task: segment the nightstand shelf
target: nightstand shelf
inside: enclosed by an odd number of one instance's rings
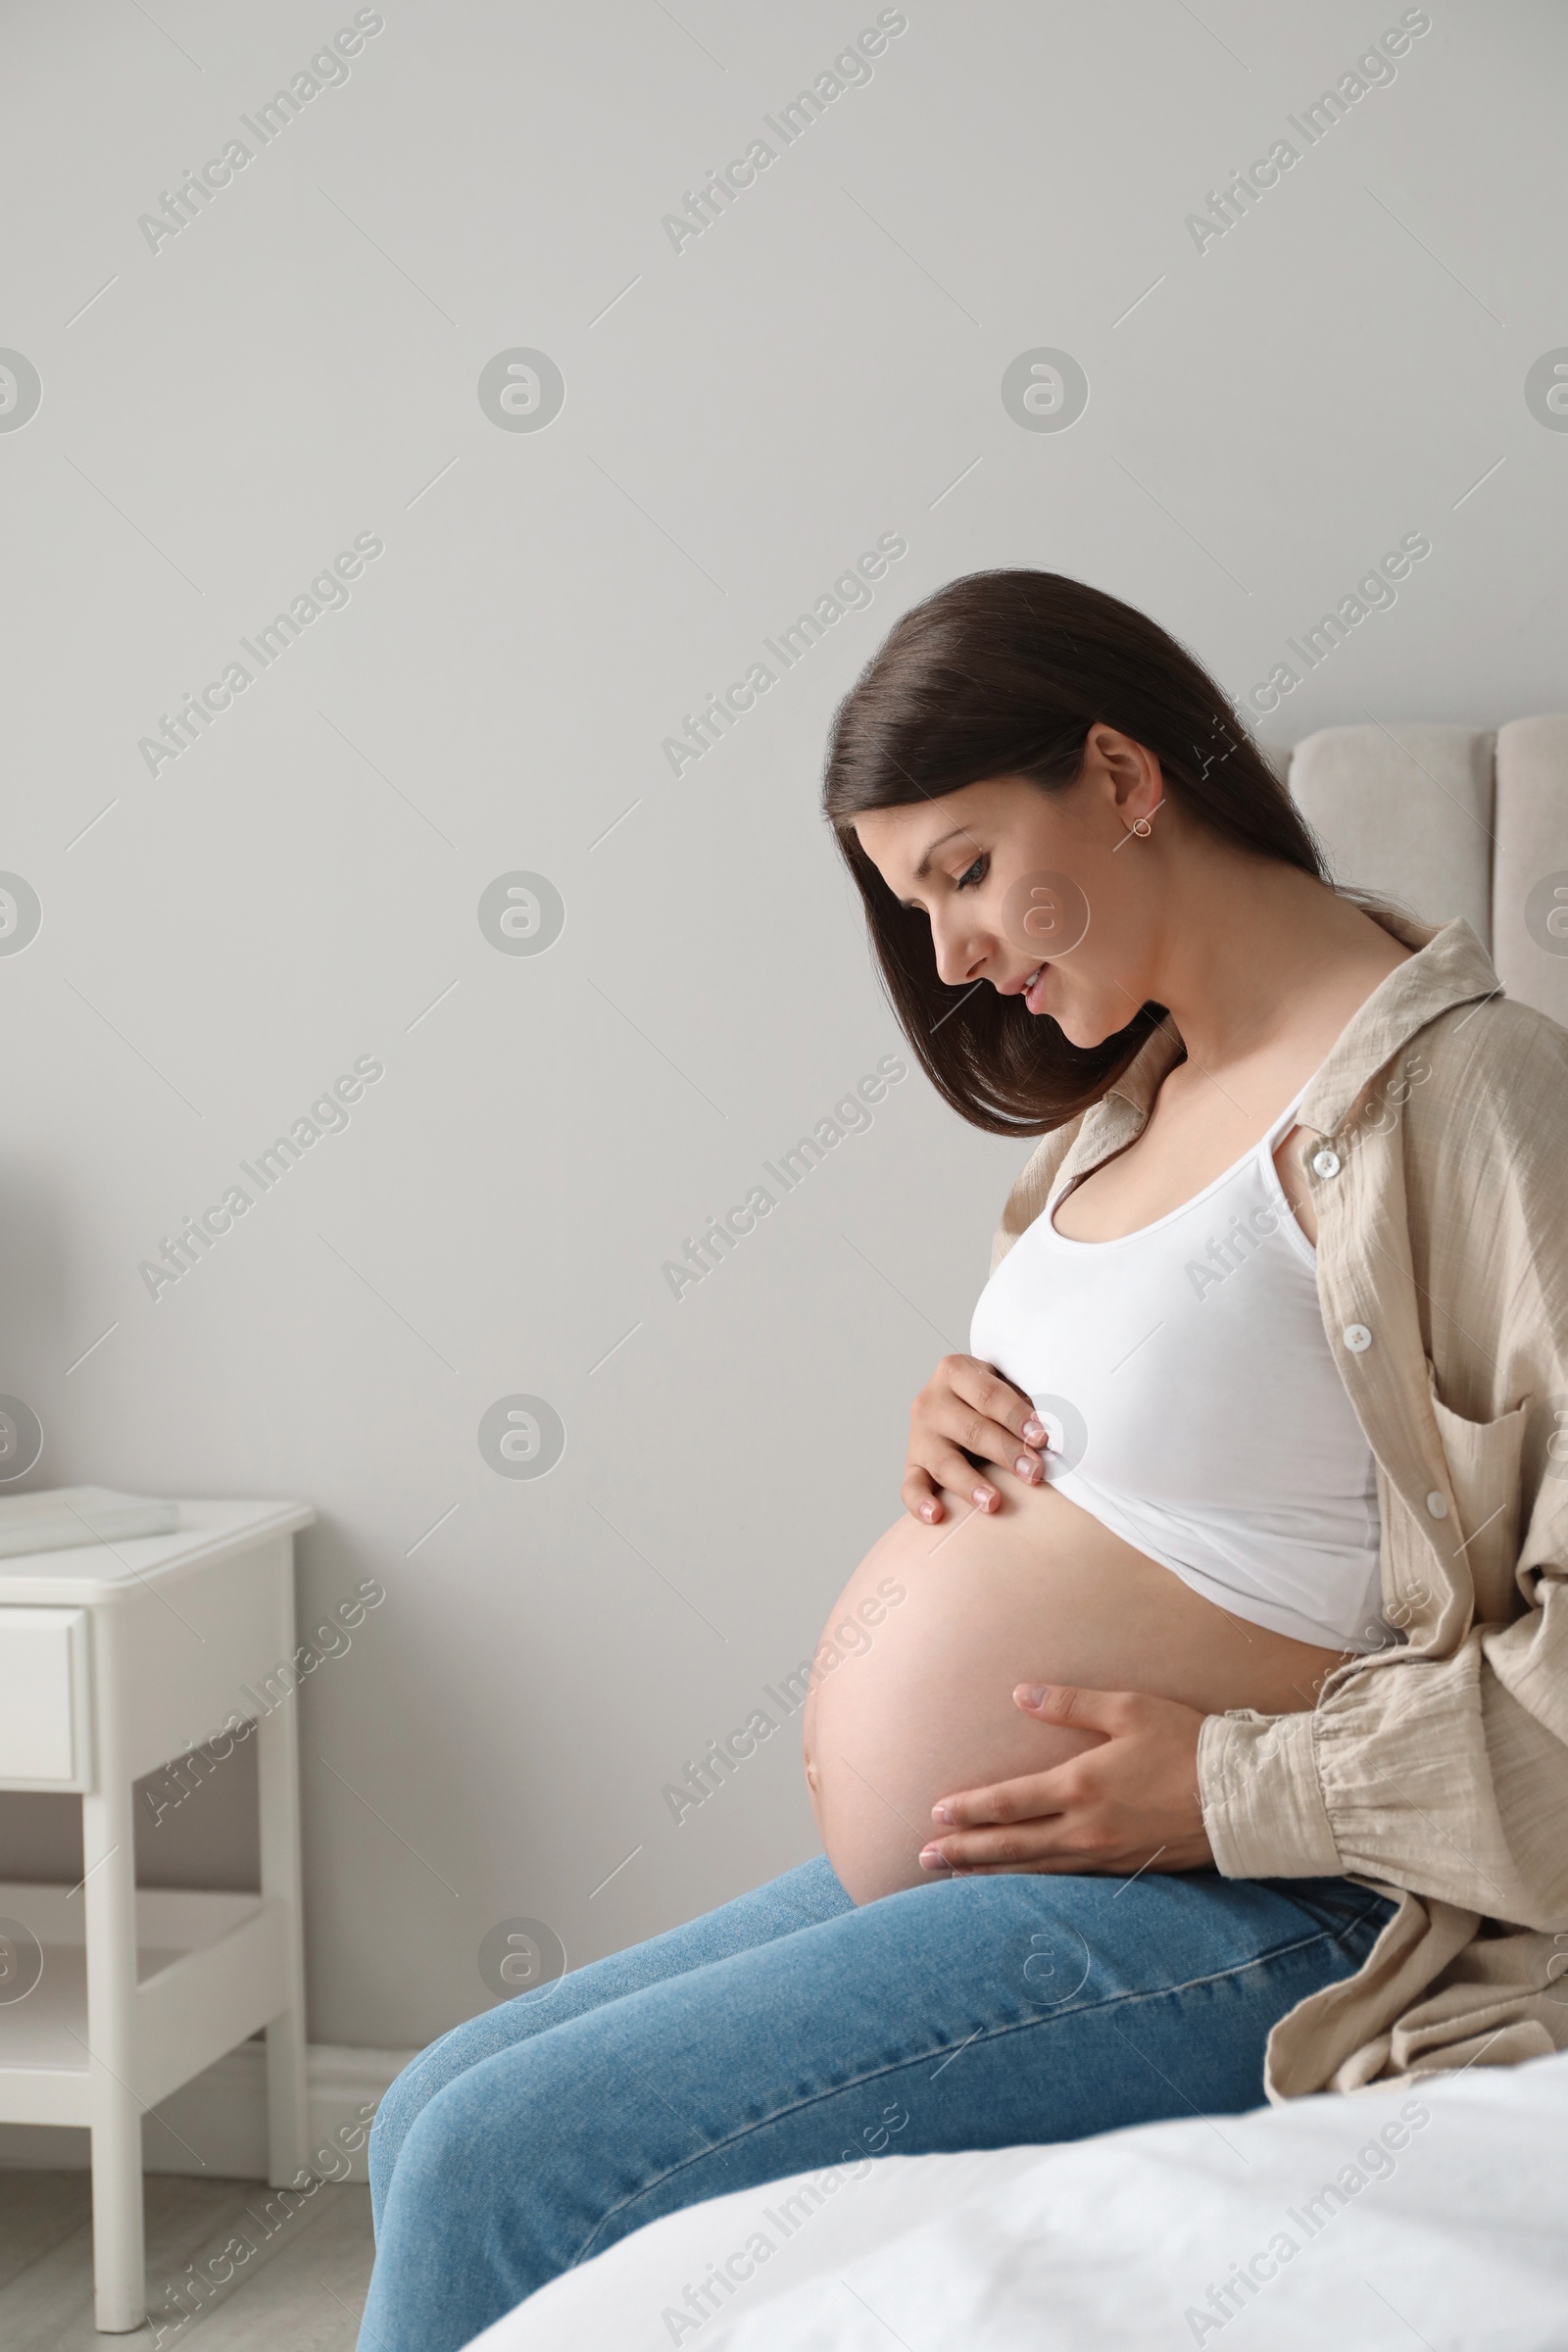
[[[280,2186],[307,2165],[292,1539],[315,1515],[301,1503],[197,1502],[181,1503],[179,1530],[167,1535],[0,1560],[0,1788],[81,1796],[84,1877],[79,1886],[0,1886],[0,1915],[24,1931],[0,1951],[0,2122],[88,2126],[92,2134],[96,2323],[101,2331],[131,2332],[144,2319],[141,2115],[241,2041],[265,2027],[268,2046],[270,2180]],[[258,1742],[262,1887],[256,1895],[135,1888],[132,1784],[158,1767],[235,1729]]]

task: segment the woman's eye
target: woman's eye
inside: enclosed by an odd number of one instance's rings
[[[977,857],[969,868],[958,877],[956,887],[960,890],[978,885],[984,878],[988,868],[988,857],[983,854]]]

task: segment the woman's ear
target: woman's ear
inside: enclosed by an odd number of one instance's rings
[[[1146,747],[1105,723],[1098,722],[1090,728],[1085,745],[1086,774],[1098,779],[1124,831],[1129,830],[1138,819],[1149,818],[1163,797],[1163,774],[1159,759]]]

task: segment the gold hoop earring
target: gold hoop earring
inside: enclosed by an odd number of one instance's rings
[[[1121,841],[1113,845],[1113,853],[1125,845],[1127,840],[1134,837],[1146,840],[1152,835],[1152,817],[1163,804],[1163,795],[1155,805],[1149,816],[1141,816],[1130,824],[1124,833]]]

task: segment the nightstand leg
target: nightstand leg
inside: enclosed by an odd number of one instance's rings
[[[266,2029],[269,2116],[269,2181],[273,2186],[289,2185],[309,2164],[309,2129],[306,2058],[297,1738],[297,1699],[293,1695],[257,1724],[262,1893],[284,1906],[287,1923],[289,2004]]]
[[[137,1964],[131,1789],[125,1785],[82,1798],[85,1925],[90,2072],[95,2323],[99,2331],[129,2332],[139,2328],[145,2316],[141,2106],[131,2087],[135,2075],[134,2011]]]

